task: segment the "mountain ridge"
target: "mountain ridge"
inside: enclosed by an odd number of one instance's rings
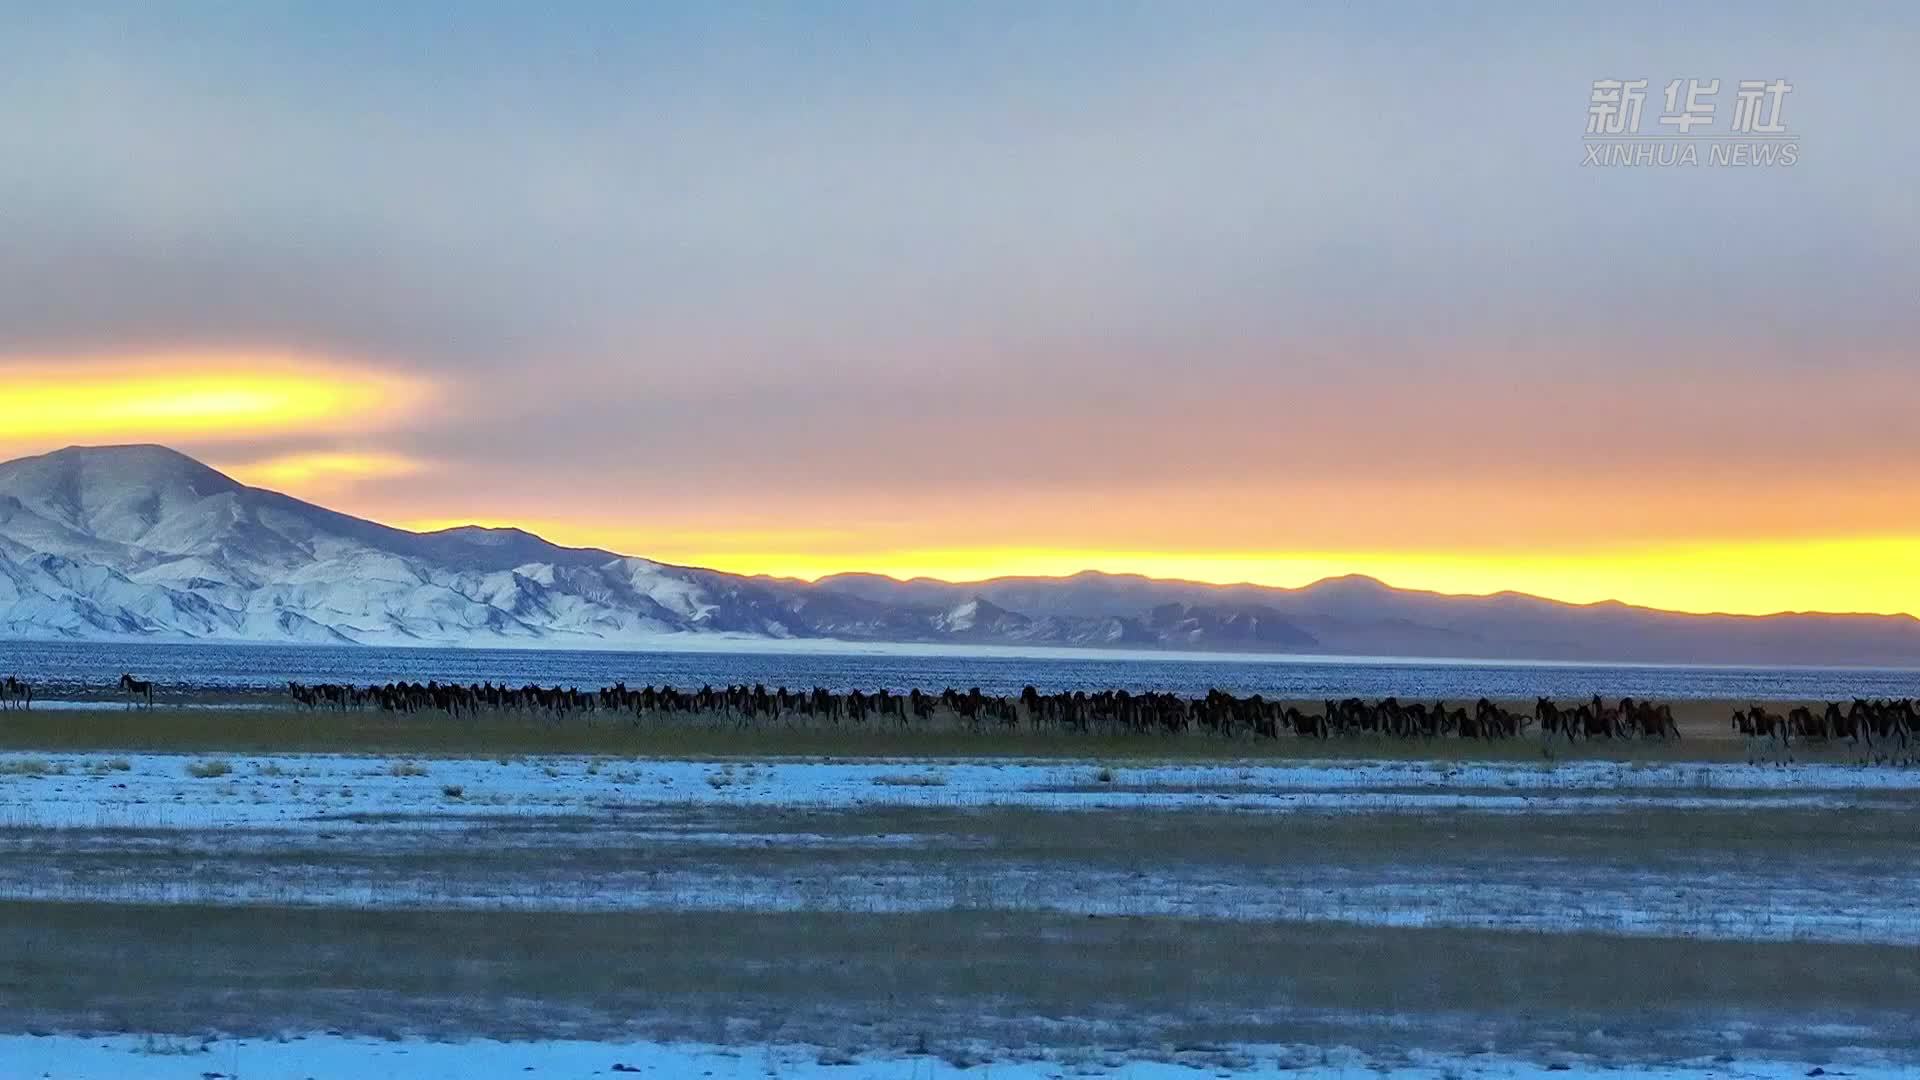
[[[643,647],[699,637],[1028,646],[1061,646],[1416,657],[1705,663],[1920,664],[1920,621],[1908,616],[1792,612],[1762,616],[1668,612],[1611,601],[1577,605],[1512,591],[1472,597],[1399,589],[1364,575],[1345,575],[1290,589],[1244,583],[1224,585],[1087,570],[1064,578],[1006,577],[963,583],[852,572],[810,582],[679,566],[595,548],[564,547],[521,529],[467,526],[413,533],[244,484],[165,446],[74,447],[0,464],[0,638],[196,640],[549,647]]]

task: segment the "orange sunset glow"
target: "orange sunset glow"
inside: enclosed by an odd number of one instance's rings
[[[934,547],[890,548],[864,545],[858,535],[816,533],[787,536],[753,527],[733,532],[687,532],[614,527],[562,520],[450,519],[405,520],[404,526],[425,532],[465,524],[524,528],[562,544],[638,554],[664,562],[749,574],[815,580],[832,574],[870,572],[905,580],[919,576],[963,583],[1005,576],[1065,576],[1087,570],[1223,584],[1245,583],[1291,588],[1346,574],[1365,574],[1397,587],[1480,596],[1512,590],[1575,603],[1620,602],[1675,611],[1761,615],[1792,611],[1920,613],[1920,537],[1870,537],[1759,542],[1690,542],[1615,549],[1551,551],[1249,551],[1107,550],[1098,548]]]
[[[424,532],[469,523],[521,527],[558,542],[733,572],[808,579],[849,571],[966,581],[1013,575],[1056,576],[1090,570],[1209,582],[1295,587],[1343,574],[1366,574],[1397,586],[1463,595],[1518,591],[1582,604],[1610,600],[1681,611],[1762,614],[1784,611],[1920,613],[1920,535],[1712,536],[1713,528],[1744,513],[1737,498],[1721,508],[1712,494],[1655,482],[1629,500],[1613,480],[1605,495],[1551,502],[1464,488],[1447,493],[1398,491],[1332,532],[1299,527],[1300,547],[1274,546],[1271,514],[1249,514],[1260,493],[1154,495],[1166,512],[1146,520],[1116,500],[1033,494],[1012,486],[1000,515],[984,519],[919,505],[883,518],[841,497],[820,501],[810,519],[804,503],[776,495],[787,521],[741,520],[738,511],[765,499],[707,493],[698,503],[709,517],[692,524],[678,500],[620,519],[568,497],[591,472],[572,476],[558,491],[511,468],[491,473],[422,458],[393,434],[418,418],[432,391],[418,379],[283,355],[194,354],[52,363],[45,360],[0,364],[0,394],[15,410],[0,445],[24,455],[72,442],[166,442],[206,448],[211,461],[241,480]],[[1662,537],[1628,516],[1611,523],[1615,543],[1577,541],[1592,521],[1584,507],[1595,497],[1650,508],[1655,522],[1708,527]],[[1435,527],[1426,535],[1402,533],[1390,544],[1353,542],[1425,514]],[[1467,542],[1483,519],[1506,522],[1484,546]],[[1830,489],[1827,506],[1841,508],[1863,494]],[[1025,531],[1042,543],[1009,543],[1005,536]],[[514,502],[529,507],[521,516],[503,512]],[[1233,548],[1236,533],[1254,546]]]
[[[302,453],[233,465],[218,465],[226,473],[247,484],[315,498],[325,493],[347,490],[366,478],[414,475],[428,468],[424,463],[391,453],[315,452]]]
[[[427,394],[417,381],[381,372],[348,369],[284,354],[184,353],[100,359],[86,357],[55,361],[31,358],[13,361],[0,357],[0,396],[9,410],[5,428],[0,428],[0,449],[24,453],[69,443],[185,440],[200,443],[333,430],[362,430],[418,407]]]

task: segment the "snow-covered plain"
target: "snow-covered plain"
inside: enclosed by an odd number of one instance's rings
[[[1139,1055],[1091,1052],[954,1062],[927,1055],[850,1054],[814,1046],[728,1047],[681,1043],[536,1042],[377,1040],[315,1034],[282,1040],[129,1037],[0,1036],[0,1061],[14,1076],[69,1080],[248,1080],[289,1077],[310,1080],[465,1080],[509,1076],[578,1078],[632,1076],[808,1080],[865,1077],[916,1080],[967,1077],[996,1080],[1054,1080],[1066,1076],[1111,1076],[1132,1080],[1185,1080],[1210,1074],[1258,1077],[1368,1076],[1421,1080],[1475,1077],[1487,1080],[1584,1080],[1681,1080],[1694,1077],[1733,1080],[1791,1080],[1812,1075],[1882,1080],[1913,1075],[1900,1066],[1868,1059],[1825,1064],[1721,1057],[1654,1065],[1612,1065],[1571,1056],[1542,1064],[1490,1055],[1411,1054],[1399,1059],[1382,1059],[1345,1047],[1234,1046]]]
[[[1465,810],[1543,814],[1635,809],[1730,807],[1845,808],[1876,798],[1920,795],[1920,770],[1824,765],[1652,764],[1600,761],[1541,764],[1399,761],[1262,764],[1102,764],[1096,761],[920,759],[842,761],[773,758],[734,762],[547,756],[436,759],[430,762],[433,784],[393,768],[404,756],[0,753],[0,774],[29,781],[0,788],[0,823],[42,827],[126,825],[179,827],[319,824],[343,814],[421,813],[444,817],[522,813],[593,815],[606,809],[640,805],[838,808],[901,806],[1073,809],[1226,809],[1267,813]],[[233,770],[211,781],[191,775],[190,766],[217,758]],[[446,783],[463,787],[462,799],[444,797]]]
[[[1044,760],[667,760],[548,755],[496,759],[375,756],[0,753],[0,899],[95,904],[176,904],[525,913],[797,913],[835,919],[904,912],[1114,927],[1079,916],[1173,916],[1233,936],[1241,923],[1454,928],[1629,935],[1661,951],[1706,942],[1813,950],[1920,945],[1920,875],[1899,828],[1920,804],[1920,773],[1898,769],[1700,764],[1360,762],[1166,764]],[[51,1025],[54,1034],[0,1034],[0,1077],[307,1078],[544,1076],[1178,1077],[1208,1074],[1445,1077],[1756,1077],[1909,1075],[1898,1004],[1844,1017],[1782,1018],[1709,1001],[1700,1011],[1596,1020],[1552,1012],[1545,1035],[1480,1043],[1454,1033],[1484,1016],[1369,1014],[1352,1022],[1368,1048],[1129,1042],[1126,1016],[1096,1025],[1067,1015],[1032,1018],[1005,1042],[910,1053],[898,1038],[845,1028],[849,1044],[631,1042],[661,1031],[640,1025],[594,1041],[490,1041],[510,1029],[482,1026],[437,1032],[380,1014],[364,1028],[296,1020],[283,1039],[272,1021],[172,1036],[111,1034],[111,1011]],[[1845,823],[1846,844],[1794,838],[1777,825],[1798,820]],[[1557,1038],[1587,1038],[1586,1055],[1556,1056]],[[1672,1045],[1723,1055],[1667,1061]],[[838,1037],[843,1028],[817,1023],[798,1038]],[[1361,825],[1323,850],[1313,838]],[[1699,836],[1733,836],[1721,851]]]
[[[0,896],[18,899],[535,910],[929,911],[980,908],[1074,913],[1604,932],[1654,936],[1920,944],[1920,866],[1803,844],[1754,855],[1664,844],[1657,832],[1616,852],[1575,855],[1502,843],[1557,819],[1657,829],[1681,816],[1904,815],[1920,805],[1920,772],[1831,766],[1639,765],[1593,761],[1552,766],[1403,762],[1118,766],[1056,761],[688,761],[550,756],[496,760],[303,755],[228,757],[90,754],[0,756]],[[1164,861],[1148,875],[1123,859],[1008,853],[969,829],[970,814],[1101,811],[1111,814],[1223,813],[1289,830],[1288,822],[1401,817],[1448,820],[1491,837],[1488,848],[1220,862],[1197,855]],[[896,816],[917,811],[962,814],[956,823],[927,828]]]

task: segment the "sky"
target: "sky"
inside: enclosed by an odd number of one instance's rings
[[[432,4],[183,3],[0,5],[0,458],[80,444],[162,441],[252,482],[397,525],[517,524],[555,540],[729,570],[811,578],[848,569],[960,579],[1092,569],[1290,586],[1345,572],[1450,592],[1516,591],[1703,611],[1920,611],[1920,155],[1911,128],[1920,10],[1910,5],[1031,3]],[[1725,129],[1738,80],[1789,81],[1781,116],[1800,153],[1793,167],[1588,167],[1582,151],[1594,81],[1648,78],[1643,132],[1656,131],[1669,79],[1721,80],[1716,124]]]

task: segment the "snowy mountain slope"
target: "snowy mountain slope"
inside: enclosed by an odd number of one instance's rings
[[[834,637],[858,640],[1035,640],[1033,621],[1005,612],[951,627],[938,610],[875,603],[801,583],[739,576],[552,544],[522,530],[467,527],[422,534],[387,527],[243,484],[163,446],[72,448],[0,465],[0,636],[18,638],[153,639],[400,644],[598,646],[647,644],[675,634],[727,634],[763,638]],[[1058,643],[1102,637],[1084,620],[1049,620],[1038,639]]]
[[[769,620],[722,616],[697,574],[600,551],[562,548],[517,530],[457,529],[423,535],[389,528],[239,483],[183,455],[158,446],[73,448],[0,465],[0,636],[114,638],[128,637],[445,644],[635,642],[708,625],[761,634],[780,632]]]
[[[1612,604],[1572,605],[1514,594],[1469,598],[1400,590],[1361,577],[1333,579],[1298,589],[1214,585],[1089,572],[1066,578],[1010,578],[964,584],[847,574],[814,583],[735,575],[554,544],[520,530],[465,527],[424,534],[395,529],[243,484],[163,446],[68,449],[0,464],[0,638],[145,639],[555,647],[638,646],[686,635],[730,635],[754,638],[1338,653],[1342,654],[1690,662],[1920,665],[1920,622],[1905,616],[1782,615],[1761,618],[1683,615]]]

